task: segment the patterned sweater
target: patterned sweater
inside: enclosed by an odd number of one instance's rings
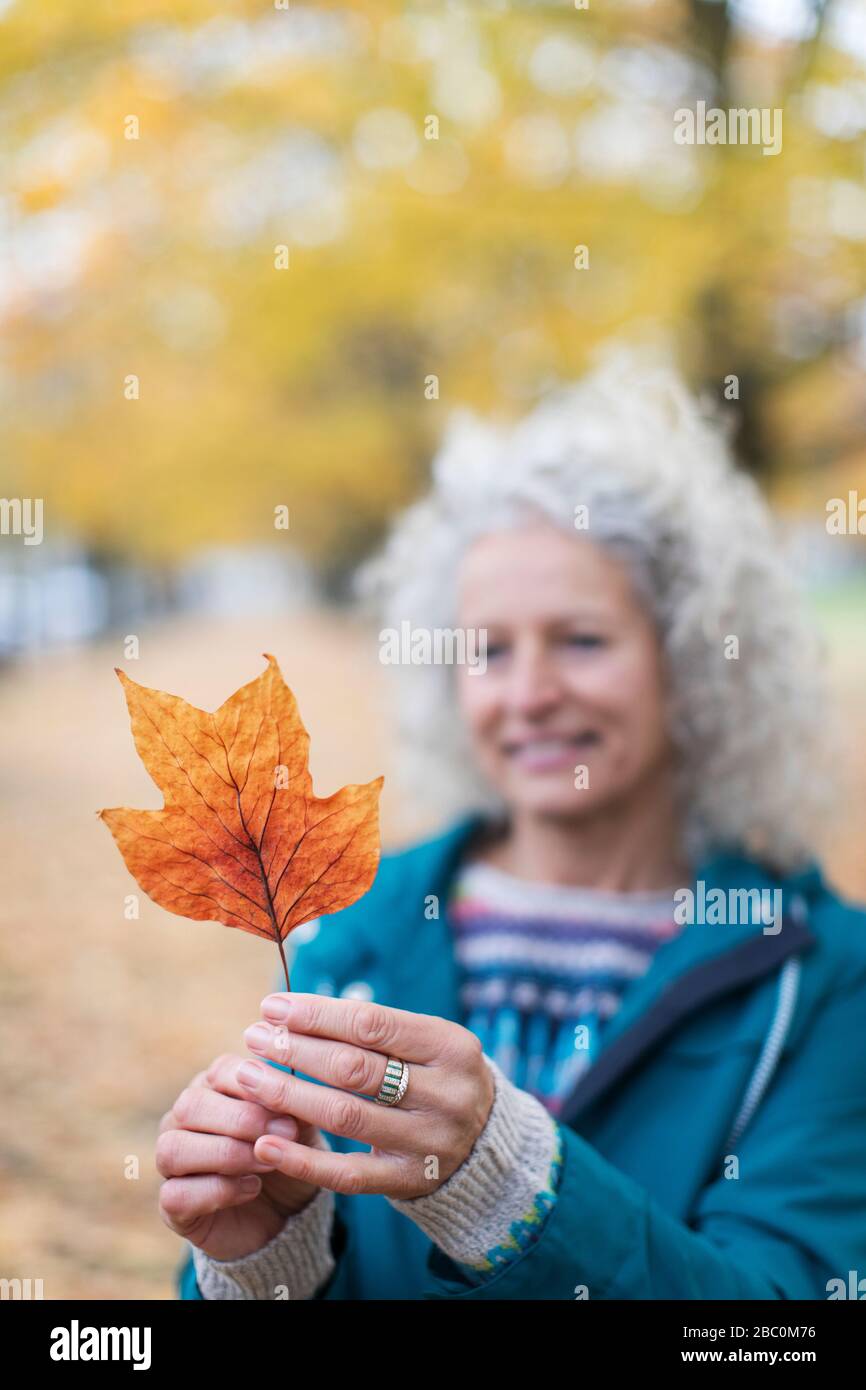
[[[450,909],[457,958],[463,977],[461,996],[464,1025],[479,1037],[487,1054],[496,1060],[514,1084],[538,1097],[554,1116],[580,1076],[596,1055],[605,1021],[618,1011],[624,987],[644,973],[656,948],[680,930],[673,917],[673,888],[665,893],[617,893],[521,880],[482,863],[469,866],[458,876]]]
[[[521,880],[480,862],[466,866],[457,877],[448,910],[460,980],[462,1023],[480,1038],[495,1085],[495,1099],[485,1127],[464,1164],[433,1192],[410,1199],[389,1198],[392,1206],[412,1219],[444,1253],[461,1265],[467,1280],[481,1282],[521,1255],[538,1236],[556,1201],[562,1167],[562,1137],[556,1114],[584,1069],[593,1062],[607,1020],[617,1012],[626,986],[645,972],[656,949],[680,930],[673,916],[673,887],[665,892],[618,893]],[[206,1299],[270,1299],[287,1286],[293,1299],[311,1299],[334,1272],[331,1242],[335,1194],[324,1188],[265,1246],[245,1258],[219,1262],[192,1248],[199,1288]]]

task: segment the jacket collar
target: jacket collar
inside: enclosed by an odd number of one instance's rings
[[[696,871],[691,887],[696,896],[720,889],[726,898],[734,889],[782,890],[782,924],[779,932],[768,933],[760,919],[719,925],[688,920],[679,933],[656,950],[645,974],[627,986],[619,1011],[608,1021],[593,1064],[575,1085],[560,1113],[568,1123],[626,1073],[659,1040],[685,1018],[714,999],[768,973],[791,954],[811,947],[816,939],[807,926],[809,902],[824,884],[816,863],[782,881],[750,857],[734,851],[709,857]],[[466,849],[484,821],[472,814],[460,820],[430,846],[418,864],[420,897],[415,912],[423,913],[424,899],[432,892],[438,899],[438,917],[414,919],[411,930],[405,929],[407,883],[393,884],[399,895],[390,906],[391,923],[404,927],[390,947],[385,930],[378,938],[378,951],[394,950],[388,975],[394,980],[394,998],[399,1007],[460,1021],[459,972],[447,917],[447,903],[453,878]]]

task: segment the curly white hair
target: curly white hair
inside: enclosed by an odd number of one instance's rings
[[[608,547],[625,563],[656,621],[667,664],[670,692],[669,731],[678,755],[678,782],[686,851],[697,864],[703,856],[729,848],[745,849],[784,871],[809,861],[817,824],[827,802],[826,757],[822,755],[822,646],[785,559],[781,534],[758,488],[734,463],[725,427],[718,414],[692,396],[668,357],[616,346],[575,385],[557,390],[515,425],[483,420],[465,408],[453,413],[432,467],[433,489],[399,518],[384,548],[357,576],[358,592],[374,602],[385,627],[454,628],[457,575],[462,553],[473,538],[541,516]],[[453,698],[452,667],[445,665],[388,667],[399,676],[398,725],[405,742],[401,761],[412,782],[443,815],[477,808],[500,813],[504,808],[474,767],[467,738]],[[586,507],[587,531],[574,530],[577,507]],[[738,660],[725,655],[728,637],[739,640]]]

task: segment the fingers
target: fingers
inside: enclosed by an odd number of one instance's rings
[[[199,1087],[221,1090],[225,1094],[241,1099],[245,1098],[243,1093],[234,1081],[237,1067],[243,1059],[237,1055],[232,1059],[230,1054],[222,1054],[207,1068],[201,1070],[191,1080],[187,1089]],[[161,1118],[158,1129],[158,1133],[179,1128],[173,1106]]]
[[[227,1137],[252,1143],[265,1132],[266,1123],[273,1117],[265,1107],[257,1103],[251,1092],[247,1092],[247,1099],[236,1099],[205,1087],[187,1088],[180,1094],[173,1106],[174,1125],[170,1128]]]
[[[238,1079],[244,1089],[269,1111],[292,1115],[327,1132],[350,1138],[390,1151],[416,1153],[429,1141],[429,1123],[423,1123],[419,1113],[404,1112],[398,1107],[385,1107],[367,1099],[293,1076],[259,1061],[246,1061],[238,1071]],[[442,1119],[436,1117],[437,1132],[441,1133]]]
[[[222,1210],[250,1202],[258,1196],[261,1188],[261,1180],[256,1176],[237,1177],[210,1174],[169,1179],[160,1188],[159,1209],[162,1220],[177,1234],[190,1238],[195,1243],[198,1238],[204,1239],[209,1223],[207,1219]]]
[[[248,1059],[236,1054],[224,1054],[216,1059],[207,1073],[211,1087],[225,1095],[242,1099],[249,1103],[249,1090],[238,1081],[238,1068]],[[316,1126],[292,1116],[283,1115],[277,1116],[269,1113],[266,1128],[269,1132],[280,1133],[285,1137],[301,1143],[318,1143],[318,1133]],[[272,1124],[277,1127],[271,1131]]]
[[[377,1095],[385,1075],[387,1058],[382,1054],[344,1043],[290,1031],[286,1026],[260,1022],[247,1029],[244,1036],[248,1046],[258,1057],[267,1058],[316,1078],[336,1088],[373,1097]],[[410,1069],[410,1083],[400,1107],[404,1112],[431,1109],[442,1080],[435,1069],[415,1064]]]
[[[248,1095],[240,1086],[237,1080],[237,1068],[246,1060],[243,1055],[227,1053],[217,1057],[204,1074],[206,1080],[205,1084],[210,1088],[228,1096],[240,1099],[248,1099]]]
[[[459,1055],[463,1035],[469,1033],[462,1026],[435,1016],[419,1014],[364,1000],[292,992],[268,995],[262,1002],[262,1014],[270,1023],[285,1023],[290,1031],[339,1040],[372,1051],[423,1064],[433,1064]]]
[[[270,1172],[275,1166],[256,1159],[253,1144],[222,1135],[196,1133],[183,1129],[170,1129],[160,1135],[156,1147],[156,1168],[165,1179],[196,1174],[215,1174],[231,1177]]]
[[[198,1134],[250,1143],[266,1131],[270,1123],[276,1126],[273,1132],[301,1143],[319,1143],[317,1127],[286,1114],[277,1116],[256,1103],[237,1079],[238,1068],[245,1059],[237,1054],[222,1054],[208,1068],[198,1072],[159,1122],[158,1135],[187,1131]],[[200,1147],[192,1146],[187,1152],[199,1154]],[[232,1150],[230,1163],[234,1163],[238,1150]],[[157,1143],[157,1155],[165,1151],[165,1147]],[[215,1166],[212,1171],[222,1171]]]
[[[265,1157],[268,1151],[273,1150],[277,1171],[285,1176],[336,1192],[351,1194],[364,1193],[386,1193],[391,1196],[410,1195],[410,1189],[401,1180],[402,1166],[391,1157],[359,1152],[345,1154],[314,1148],[268,1136],[257,1142],[255,1148],[257,1157]]]

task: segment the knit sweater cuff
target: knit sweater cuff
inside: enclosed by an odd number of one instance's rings
[[[483,1054],[495,1081],[495,1096],[489,1117],[469,1156],[449,1178],[433,1192],[409,1199],[388,1198],[392,1206],[412,1219],[448,1257],[486,1274],[515,1258],[537,1236],[554,1202],[561,1162],[561,1137],[558,1124],[538,1099],[513,1085],[493,1059]]]
[[[198,1285],[204,1300],[271,1300],[283,1297],[293,1300],[311,1300],[336,1268],[331,1246],[335,1198],[331,1189],[322,1188],[300,1211],[288,1217],[280,1231],[264,1246],[247,1256],[228,1261],[215,1260],[196,1247],[191,1247]]]

